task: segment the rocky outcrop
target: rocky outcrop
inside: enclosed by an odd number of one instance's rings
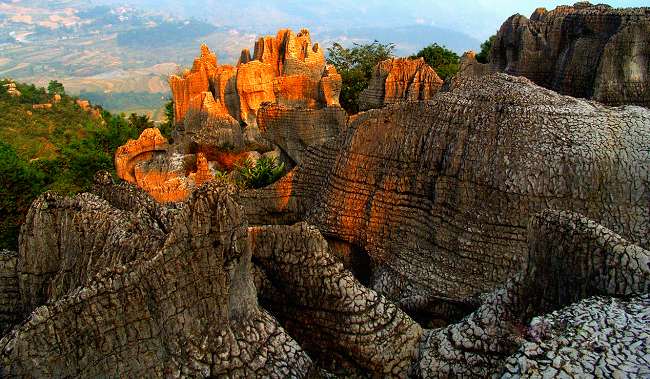
[[[0,373],[3,377],[42,376],[166,376],[172,374],[203,377],[268,376],[314,377],[321,366],[343,376],[366,375],[400,377],[497,376],[530,375],[537,372],[574,374],[647,375],[643,342],[647,329],[650,282],[649,251],[627,241],[601,225],[578,214],[547,210],[530,218],[527,230],[527,265],[502,287],[482,297],[479,307],[461,321],[435,330],[421,327],[395,303],[363,285],[331,255],[328,244],[315,227],[302,223],[292,226],[266,226],[247,228],[246,217],[233,190],[213,183],[198,190],[186,204],[177,210],[164,244],[152,251],[142,245],[135,257],[125,262],[106,260],[103,270],[79,287],[69,286],[64,297],[53,295],[0,341]],[[74,228],[88,223],[61,222],[53,217],[61,210],[36,205],[29,211],[42,221],[39,226],[78,241]],[[113,195],[109,213],[122,216],[124,185],[101,186],[108,178],[100,175],[97,185]],[[109,229],[96,229],[96,241],[115,235],[117,246],[131,246],[128,234],[123,241]],[[75,198],[81,208],[78,218],[86,218],[84,211],[98,201],[88,193]],[[163,205],[146,201],[133,208],[132,213]],[[56,246],[30,252],[45,258]],[[65,281],[51,282],[52,288],[64,289]],[[79,275],[86,268],[79,264],[70,270]],[[261,309],[256,300],[256,286],[260,292]],[[69,275],[62,266],[56,275]],[[270,309],[283,326],[263,308]],[[93,217],[101,220],[105,212]],[[610,296],[626,297],[618,301]]]
[[[140,162],[150,160],[156,153],[166,151],[168,147],[168,141],[160,132],[157,128],[150,128],[143,131],[137,140],[129,140],[126,145],[121,146],[116,150],[115,157],[115,164],[117,175],[121,178],[131,183],[136,183],[135,170],[135,166]]]
[[[501,27],[494,42],[491,57],[491,65],[493,69],[513,75],[525,76],[540,85],[563,94],[592,99],[611,105],[634,104],[650,107],[650,8],[636,8],[614,9],[606,5],[593,5],[583,2],[570,6],[561,6],[551,11],[540,8],[529,19],[520,15],[511,16]]]
[[[84,194],[71,198],[64,198],[51,193],[47,193],[33,203],[21,233],[17,268],[20,293],[20,313],[24,316],[28,315],[37,307],[49,300],[57,300],[72,290],[85,285],[99,272],[105,268],[127,263],[142,257],[141,254],[153,252],[162,246],[166,233],[155,212],[150,212],[151,204],[139,202],[129,209],[125,206],[117,208],[104,199],[91,194]]]
[[[647,264],[650,252],[626,241],[602,226],[577,214],[547,210],[531,218],[528,230],[528,253],[530,257],[526,268],[503,287],[486,296],[481,306],[462,321],[444,328],[424,331],[419,358],[414,370],[417,377],[478,377],[495,376],[510,377],[602,375],[606,377],[619,375],[632,376],[647,374],[648,370],[644,361],[646,352],[632,344],[647,335],[648,295],[650,288],[650,268]],[[630,300],[617,300],[613,298],[593,298],[594,295],[625,296]],[[532,317],[551,310],[557,310],[551,315]]]
[[[632,242],[647,247],[650,225],[649,172],[650,112],[641,108],[610,108],[560,95],[536,86],[527,79],[497,74],[478,78],[468,78],[450,92],[438,94],[432,101],[397,104],[362,114],[352,122],[340,140],[307,149],[303,163],[291,175],[268,188],[244,194],[242,200],[252,223],[287,222],[306,220],[317,227],[325,236],[348,242],[367,252],[373,263],[373,288],[399,302],[406,308],[434,310],[440,297],[466,304],[473,295],[494,289],[526,263],[526,226],[532,214],[550,208],[576,211],[615,231]]]
[[[455,85],[460,84],[465,78],[472,77],[474,78],[484,76],[490,74],[492,70],[489,64],[477,62],[475,51],[467,51],[460,58],[458,73],[451,78],[448,85],[449,89],[453,89]]]
[[[262,155],[270,156],[289,167],[301,162],[305,147],[321,143],[339,134],[347,121],[345,111],[337,104],[341,85],[341,78],[333,67],[326,65],[322,49],[316,44],[312,45],[308,31],[304,30],[297,34],[287,30],[282,30],[274,37],[259,38],[252,58],[246,49],[237,66],[218,65],[216,57],[204,44],[192,68],[181,76],[171,76],[170,83],[174,98],[176,127],[173,144],[168,146],[153,131],[145,131],[139,139],[120,148],[116,154],[116,164],[119,177],[135,184],[161,202],[179,202],[187,199],[194,189],[220,174],[230,172],[248,160],[254,162]]]
[[[147,249],[139,249],[140,257],[127,263],[116,261],[106,262],[100,273],[91,281],[67,291],[68,296],[36,310],[27,321],[0,340],[0,373],[4,377],[36,376],[41,377],[153,376],[232,377],[306,377],[314,365],[297,343],[287,334],[268,313],[258,307],[250,269],[251,253],[247,235],[246,222],[238,205],[225,189],[205,187],[196,193],[179,215],[164,245],[146,255]],[[39,218],[46,219],[50,211],[38,206],[31,211]],[[66,225],[53,221],[42,225],[54,228]],[[105,230],[95,230],[97,238],[106,238]],[[72,269],[74,274],[85,273],[81,266]],[[119,243],[130,244],[125,240],[116,240],[114,247]]]
[[[304,158],[305,150],[310,146],[321,145],[333,138],[337,138],[344,130],[347,120],[346,112],[340,107],[331,107],[319,109],[297,108],[289,108],[285,106],[275,104],[263,106],[258,113],[258,121],[262,136],[278,146],[297,164],[301,164]]]
[[[3,85],[6,89],[7,94],[8,94],[13,97],[20,97],[22,94],[17,88],[15,83],[11,82]]]
[[[34,104],[32,105],[32,109],[36,110],[45,109],[51,109],[53,106],[53,104],[49,103],[45,103],[41,104]]]
[[[411,363],[417,352],[417,345],[423,329],[401,310],[384,297],[365,287],[328,252],[328,245],[317,229],[303,223],[292,226],[278,226],[254,227],[249,230],[254,260],[264,274],[267,281],[266,287],[262,284],[261,301],[282,320],[288,331],[305,348],[324,363],[334,355],[345,362],[347,366],[358,367],[377,376],[405,377],[411,369]],[[287,301],[278,300],[285,297]]]
[[[315,108],[338,105],[338,96],[341,84],[341,78],[333,67],[326,65],[324,53],[318,44],[312,44],[309,33],[306,29],[295,35],[291,30],[285,29],[279,31],[275,37],[263,37],[258,40],[252,58],[248,50],[244,50],[237,66],[218,65],[216,57],[204,44],[201,48],[201,56],[195,60],[192,69],[181,76],[171,76],[170,84],[175,102],[175,120],[181,123],[190,109],[203,110],[212,115],[230,116],[237,120],[251,125],[255,124],[257,111],[264,102],[276,103],[284,106]]]
[[[401,101],[414,101],[431,99],[442,87],[443,82],[437,74],[423,59],[398,58],[381,61],[374,69],[367,89],[361,92],[359,99],[360,110],[366,110],[379,107]]]

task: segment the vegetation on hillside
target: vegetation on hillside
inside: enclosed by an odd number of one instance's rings
[[[164,102],[165,95],[160,93],[140,92],[111,92],[107,93],[98,91],[81,91],[79,96],[90,101],[92,104],[100,104],[105,108],[109,110],[149,109],[155,110],[160,108]]]
[[[435,70],[438,75],[444,80],[448,79],[458,72],[460,65],[460,58],[457,54],[443,46],[434,43],[419,51],[416,55],[415,55],[410,58],[424,58],[425,62]]]
[[[113,155],[116,149],[130,139],[137,138],[143,128],[152,126],[151,122],[145,117],[134,115],[127,119],[124,115],[113,115],[105,111],[101,111],[101,119],[80,108],[72,97],[65,95],[65,90],[54,83],[51,92],[62,94],[62,99],[50,109],[32,109],[32,104],[51,102],[53,97],[43,88],[17,83],[16,87],[23,94],[19,98],[7,94],[7,80],[0,80],[0,174],[4,178],[0,183],[0,248],[16,249],[19,228],[32,201],[43,192],[50,190],[65,194],[72,194],[89,189],[95,172],[99,170],[114,171]]]
[[[340,97],[340,101],[341,105],[348,113],[353,114],[359,112],[359,106],[358,101],[359,95],[363,89],[367,88],[373,69],[379,62],[393,57],[394,44],[383,44],[375,41],[371,44],[355,44],[350,48],[346,48],[336,42],[328,50],[328,55],[327,59],[328,63],[334,65],[339,73],[342,77],[342,87]]]
[[[496,35],[491,35],[486,41],[481,44],[481,50],[476,56],[477,61],[481,63],[488,63],[490,59],[490,55],[491,53],[492,47],[496,39]]]

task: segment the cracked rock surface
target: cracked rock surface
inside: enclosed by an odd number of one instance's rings
[[[395,104],[360,114],[339,139],[307,149],[304,163],[275,185],[241,195],[245,210],[253,224],[307,220],[326,236],[348,242],[366,251],[374,264],[372,288],[405,305],[416,308],[430,305],[437,298],[462,302],[479,293],[491,291],[526,265],[527,227],[531,215],[546,209],[572,210],[590,218],[642,247],[648,247],[650,212],[650,111],[637,107],[612,108],[558,94],[535,85],[526,79],[500,74],[464,79],[450,92],[440,93],[432,101]]]
[[[170,234],[157,252],[124,264],[109,264],[91,281],[67,293],[64,297],[36,309],[26,322],[4,337],[0,343],[3,377],[93,377],[102,376],[141,377],[145,376],[186,377],[226,375],[232,377],[304,376],[312,369],[311,361],[296,342],[286,333],[268,313],[258,307],[250,267],[251,252],[248,242],[246,222],[239,207],[226,190],[207,186],[196,192],[178,217]],[[32,211],[41,215],[58,212],[45,210],[37,203]],[[62,225],[53,220],[48,223],[54,229]],[[102,230],[97,230],[97,235],[106,235]],[[87,199],[88,203],[94,204],[95,199]]]

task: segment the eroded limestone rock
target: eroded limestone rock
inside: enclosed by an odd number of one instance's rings
[[[360,110],[366,110],[379,107],[401,101],[414,101],[431,99],[442,87],[443,82],[437,74],[423,59],[399,58],[395,59],[389,59],[379,63],[374,69],[369,85],[359,96]]]
[[[128,262],[107,262],[96,277],[69,291],[67,296],[35,310],[26,322],[0,340],[0,373],[4,377],[95,377],[99,376],[194,377],[305,377],[314,365],[297,343],[286,333],[268,313],[258,307],[250,267],[251,252],[248,240],[246,223],[239,206],[226,189],[207,186],[196,192],[178,217],[163,246],[155,252]],[[42,219],[52,212],[38,206],[32,210]],[[53,230],[63,225],[53,220],[45,223]],[[72,274],[86,273],[84,267],[72,267]],[[107,237],[104,230],[96,230],[98,238]]]
[[[161,135],[160,131],[156,128],[150,128],[143,131],[137,140],[130,140],[124,145],[119,147],[115,154],[115,165],[118,177],[131,183],[136,183],[135,172],[135,167],[139,162],[151,159],[156,152],[164,152],[168,147],[168,142],[166,138]]]
[[[641,107],[611,108],[557,94],[534,85],[528,79],[496,74],[479,78],[468,78],[450,92],[439,94],[428,102],[402,103],[360,114],[339,140],[307,149],[303,163],[291,175],[268,188],[244,194],[242,200],[252,223],[283,222],[305,220],[318,227],[325,236],[349,242],[367,252],[373,262],[373,288],[408,307],[429,309],[438,297],[463,303],[475,294],[490,291],[519,270],[526,261],[526,227],[531,216],[547,208],[571,210],[581,213],[620,234],[630,241],[647,247],[650,221],[649,177],[650,112]]]
[[[441,329],[427,330],[423,335],[419,359],[414,370],[418,377],[480,376],[531,377],[538,375],[612,375],[617,372],[626,376],[647,373],[647,366],[644,362],[647,351],[643,344],[634,343],[647,339],[648,295],[650,288],[650,252],[626,241],[601,225],[574,213],[547,210],[532,218],[528,230],[528,253],[530,257],[527,267],[501,288],[486,296],[481,307],[460,322]],[[595,295],[632,297],[629,301],[609,297],[590,298]],[[550,315],[539,317],[532,316],[557,309]]]
[[[592,99],[611,105],[634,104],[650,107],[650,8],[635,8],[615,9],[605,5],[594,5],[584,2],[571,6],[560,6],[553,10],[538,9],[529,19],[520,15],[511,16],[501,27],[493,45],[491,64],[493,69],[511,74],[524,76],[545,87],[567,95]]]
[[[262,270],[270,284],[262,292],[261,298],[266,306],[282,319],[288,331],[308,351],[324,355],[321,359],[331,358],[333,354],[346,361],[347,365],[359,367],[365,372],[369,372],[376,376],[406,377],[409,373],[423,329],[401,310],[384,297],[365,287],[329,253],[327,243],[315,227],[302,223],[291,226],[252,227],[249,231],[254,259],[258,267]]]
[[[347,120],[346,111],[339,107],[332,107],[317,109],[300,108],[296,109],[278,105],[268,105],[262,107],[258,113],[258,121],[262,136],[280,147],[295,163],[299,164],[303,162],[305,150],[310,146],[321,145],[333,138],[337,138],[344,130]]]
[[[237,66],[219,65],[215,55],[204,45],[192,68],[180,76],[171,76],[170,83],[174,99],[176,127],[173,144],[169,146],[156,145],[149,141],[154,135],[143,133],[139,140],[121,147],[116,154],[119,177],[135,184],[161,202],[180,202],[186,199],[194,189],[215,177],[218,171],[228,173],[248,160],[256,161],[257,157],[273,152],[277,161],[291,167],[300,162],[305,148],[337,135],[344,127],[346,120],[345,111],[339,106],[338,99],[341,88],[341,78],[333,67],[326,64],[323,51],[318,44],[312,44],[308,30],[295,34],[289,30],[282,30],[274,37],[264,37],[257,40],[253,57],[245,49]]]
[[[181,76],[171,76],[170,84],[175,102],[176,122],[182,122],[189,109],[202,110],[214,115],[230,116],[237,120],[251,125],[255,124],[257,111],[264,102],[276,103],[287,106],[315,108],[338,105],[341,79],[333,67],[326,65],[324,53],[317,43],[312,45],[309,31],[303,30],[295,35],[291,30],[285,29],[279,31],[275,37],[269,36],[260,38],[255,45],[253,58],[248,50],[242,51],[242,57],[236,67],[218,64],[215,56],[204,44],[201,48],[201,56],[196,59],[192,69]]]

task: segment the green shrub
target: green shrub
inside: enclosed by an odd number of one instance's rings
[[[476,56],[477,61],[481,63],[488,63],[491,57],[491,53],[492,47],[496,39],[496,35],[493,35],[486,40],[486,41],[481,44],[481,51]]]
[[[353,114],[359,111],[358,99],[361,92],[367,87],[375,66],[382,61],[393,57],[394,44],[383,44],[376,41],[370,44],[354,44],[352,48],[346,48],[335,42],[332,47],[328,48],[328,55],[327,59],[328,63],[334,65],[338,72],[342,78],[342,87],[340,95],[340,104],[348,113]]]
[[[460,65],[460,58],[457,54],[443,46],[434,43],[419,51],[416,55],[410,58],[424,58],[425,62],[434,69],[439,76],[444,80],[450,78],[458,72]]]
[[[165,103],[164,112],[166,120],[159,125],[159,129],[162,135],[169,139],[172,137],[172,133],[175,127],[174,110],[174,102],[170,99]]]
[[[261,188],[273,183],[282,177],[285,168],[284,163],[278,163],[276,159],[267,157],[262,157],[255,163],[248,158],[237,167],[237,172],[240,186],[247,188]]]
[[[65,90],[63,84],[55,80],[53,80],[49,82],[48,87],[48,93],[51,95],[57,94],[61,95],[65,94]]]
[[[0,249],[17,250],[17,238],[21,224],[23,223],[28,209],[35,197],[43,191],[45,175],[34,166],[20,159],[13,147],[0,140],[0,175],[2,179],[0,183],[0,226]]]

